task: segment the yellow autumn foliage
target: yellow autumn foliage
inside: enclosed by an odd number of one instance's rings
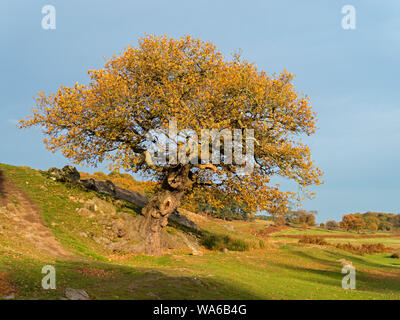
[[[176,120],[179,130],[190,129],[200,136],[202,129],[240,129],[244,132],[248,129],[254,129],[254,151],[255,167],[251,175],[238,175],[234,169],[235,164],[215,164],[215,171],[189,163],[195,182],[189,192],[204,189],[209,202],[213,202],[213,190],[221,190],[236,201],[246,203],[247,207],[254,211],[266,210],[272,213],[285,213],[288,200],[293,194],[281,191],[278,186],[271,184],[271,176],[277,175],[294,180],[307,195],[307,186],[320,183],[321,171],[314,165],[309,148],[298,140],[300,134],[310,135],[314,133],[316,119],[308,98],[297,93],[292,82],[294,76],[286,71],[276,75],[268,75],[236,54],[230,61],[223,57],[213,44],[188,36],[176,39],[166,36],[150,35],[138,40],[138,47],[128,47],[122,53],[111,58],[102,69],[88,71],[91,80],[87,85],[77,83],[71,87],[61,86],[55,94],[39,93],[31,116],[20,122],[20,127],[41,126],[44,130],[46,147],[52,151],[61,150],[64,156],[80,164],[95,165],[100,162],[109,161],[114,169],[121,169],[160,177],[160,172],[149,166],[145,159],[146,143],[146,134],[152,130],[168,130],[169,120]]]

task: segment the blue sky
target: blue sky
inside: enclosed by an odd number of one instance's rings
[[[165,34],[176,37],[188,34],[213,42],[226,56],[238,49],[242,50],[244,57],[269,73],[280,72],[285,68],[296,75],[295,81],[296,89],[310,96],[313,107],[319,118],[317,134],[304,140],[311,146],[314,159],[324,172],[325,184],[314,189],[317,193],[316,199],[305,202],[305,208],[319,210],[318,220],[340,219],[343,214],[368,211],[400,212],[399,190],[400,166],[400,110],[399,106],[400,36],[400,1],[352,0],[343,1],[321,0],[295,1],[144,1],[102,0],[68,1],[52,0],[40,1],[2,0],[0,6],[0,139],[1,143],[0,162],[43,169],[53,166],[61,167],[69,162],[59,154],[49,153],[44,147],[40,129],[20,130],[15,127],[15,121],[26,116],[34,104],[33,97],[37,91],[54,92],[60,84],[71,85],[76,82],[87,82],[87,70],[102,67],[106,58],[119,53],[128,45],[136,45],[137,39],[145,34]],[[348,3],[356,8],[356,30],[344,30],[341,26],[342,17],[341,8]],[[45,30],[41,28],[42,7],[49,4],[56,8],[56,30]],[[284,187],[292,186],[284,182]]]

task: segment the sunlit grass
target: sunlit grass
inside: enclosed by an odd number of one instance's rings
[[[204,218],[199,220],[198,224],[202,232],[210,242],[202,257],[180,252],[172,252],[161,257],[152,257],[140,255],[110,255],[98,244],[79,235],[82,231],[95,233],[101,231],[94,225],[74,212],[82,204],[71,201],[69,197],[89,199],[95,194],[49,180],[44,173],[27,168],[0,165],[0,169],[32,199],[41,209],[44,220],[57,239],[75,255],[72,259],[56,259],[34,251],[29,243],[17,235],[11,240],[0,233],[0,271],[6,275],[16,290],[18,299],[60,299],[67,287],[85,289],[92,299],[321,299],[400,299],[400,260],[391,258],[389,253],[360,256],[329,246],[298,245],[298,239],[282,238],[273,236],[260,238],[255,235],[269,225],[270,221],[226,221]],[[305,231],[299,228],[290,228],[277,233],[281,235],[337,235],[337,238],[326,238],[327,242],[375,243],[379,242],[389,246],[400,246],[400,238],[339,238],[341,236],[358,234],[312,228]],[[342,266],[340,259],[351,261],[357,272],[357,289],[348,291],[341,288]],[[55,265],[57,273],[57,290],[45,290],[41,288],[42,267],[47,264]],[[219,250],[225,248],[230,250],[226,253]],[[174,232],[172,225],[170,231]]]

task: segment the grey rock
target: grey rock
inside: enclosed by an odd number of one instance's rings
[[[194,222],[190,220],[185,216],[180,214],[176,211],[175,210],[168,218],[169,220],[186,227],[190,229],[198,230],[198,227]]]
[[[52,178],[56,180],[57,181],[63,182],[67,182],[75,184],[79,183],[80,179],[80,175],[76,168],[68,165],[61,169],[54,168],[54,167],[49,169],[48,172]]]
[[[79,289],[67,288],[65,291],[65,297],[70,300],[90,300],[89,296],[85,290],[81,289]]]
[[[77,210],[77,213],[82,216],[89,217],[93,216],[92,215],[92,211],[86,208],[81,208]]]
[[[115,215],[116,213],[116,208],[110,203],[106,201],[102,200],[98,198],[94,198],[89,200],[84,203],[83,208],[88,210],[92,212],[98,212],[109,215]]]
[[[107,180],[108,181],[95,181],[95,190],[98,192],[110,195],[115,195],[115,186],[111,181]]]
[[[114,231],[116,235],[120,238],[126,235],[127,233],[127,231],[125,225],[122,221],[114,221],[112,227],[112,231]]]
[[[90,190],[93,190],[98,192],[114,196],[116,195],[116,186],[110,181],[109,180],[105,181],[99,181],[92,179],[88,179],[86,180],[80,180],[80,184],[86,188]]]
[[[147,196],[142,194],[138,192],[130,191],[119,187],[115,187],[115,197],[129,202],[134,204],[139,207],[143,207],[147,204],[148,200]]]
[[[95,190],[96,186],[95,185],[95,180],[93,179],[89,179],[85,180],[80,180],[80,184],[86,188],[90,190]]]

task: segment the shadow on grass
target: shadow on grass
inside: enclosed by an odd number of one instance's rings
[[[120,300],[128,300],[133,299],[138,300],[174,300],[209,299],[213,300],[234,299],[260,299],[262,298],[224,281],[207,277],[197,277],[190,274],[177,275],[166,270],[154,268],[141,268],[93,262],[88,262],[65,260],[60,260],[49,264],[55,266],[57,287],[55,290],[46,290],[41,287],[42,278],[46,276],[40,272],[45,264],[32,261],[19,263],[14,262],[7,264],[13,285],[17,292],[16,299],[43,299],[56,300],[64,297],[65,288],[84,289],[93,300],[113,299]]]
[[[344,258],[352,262],[356,266],[356,270],[357,292],[368,291],[382,294],[386,294],[390,293],[400,295],[400,278],[396,278],[395,274],[385,274],[385,271],[394,270],[400,272],[399,268],[372,263],[350,255],[325,251],[329,255],[333,258],[340,259]],[[299,279],[308,281],[312,283],[317,283],[332,286],[341,286],[341,280],[345,275],[341,273],[342,267],[341,263],[328,259],[324,259],[305,252],[294,252],[292,253],[302,258],[313,261],[325,267],[334,270],[323,270],[316,268],[310,268],[299,266],[295,266],[283,263],[272,263],[276,266],[288,270],[295,271]],[[357,270],[357,265],[367,266],[371,272]]]
[[[335,261],[318,257],[309,253],[302,251],[293,251],[293,254],[303,258],[310,259],[320,263],[334,267],[340,265],[339,259],[345,259],[350,261],[354,264],[359,264],[372,269],[383,269],[395,271],[400,271],[398,267],[379,264],[380,263],[375,263],[367,260],[362,257],[359,257],[353,254],[348,253],[344,250],[336,249],[339,251],[324,250],[324,253],[329,256],[333,259],[335,259]]]
[[[186,227],[171,220],[167,224],[185,233],[193,235],[198,239],[200,244],[209,250],[219,251],[220,250],[227,249],[231,251],[247,251],[253,249],[258,249],[266,247],[264,240],[256,238],[254,240],[244,239],[237,237],[221,233],[214,232],[209,230],[199,229],[197,230]]]
[[[295,278],[303,281],[307,281],[313,284],[320,284],[333,287],[340,290],[342,278],[346,275],[341,273],[342,266],[338,266],[337,271],[325,270],[301,267],[296,267],[292,265],[281,263],[274,263],[275,266],[284,269],[294,271],[299,275]],[[368,292],[385,295],[390,294],[400,295],[400,279],[396,279],[389,277],[382,276],[376,277],[365,272],[356,271],[356,278],[357,290],[352,293],[357,293]]]

